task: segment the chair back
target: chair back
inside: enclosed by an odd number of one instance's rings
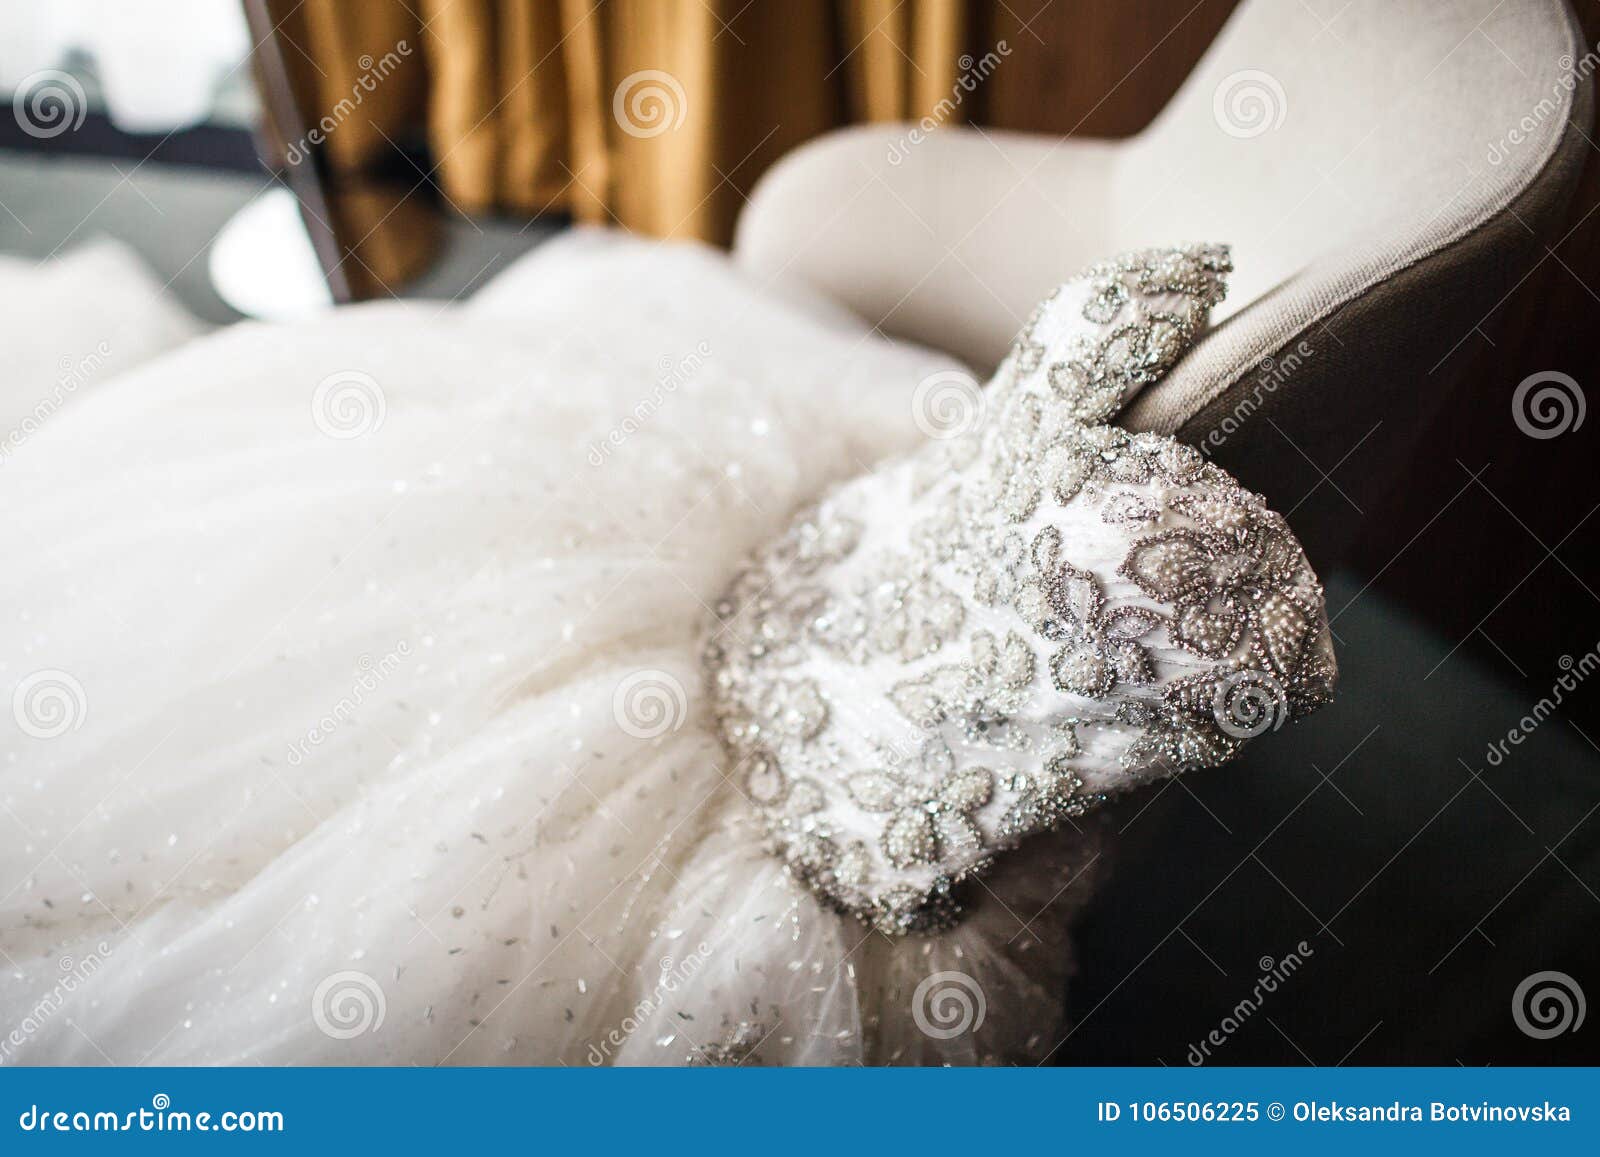
[[[1253,0],[1243,5],[1156,122],[1125,145],[1113,170],[1111,233],[1118,248],[1174,239],[1212,238],[1232,243],[1237,272],[1214,329],[1170,377],[1138,399],[1122,419],[1128,427],[1172,433],[1202,448],[1288,511],[1319,562],[1337,556],[1439,407],[1450,401],[1485,337],[1477,330],[1537,261],[1577,184],[1593,124],[1591,74],[1600,64],[1562,0],[1358,0],[1350,4]],[[1503,383],[1510,426],[1513,383]]]

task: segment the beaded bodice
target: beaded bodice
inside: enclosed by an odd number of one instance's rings
[[[793,873],[828,901],[892,933],[938,928],[960,915],[962,884],[1024,838],[1071,822],[1114,792],[1169,774],[1228,761],[1246,740],[1326,702],[1336,675],[1321,587],[1283,517],[1188,445],[1101,424],[1169,368],[1201,332],[1230,267],[1225,248],[1201,246],[1134,253],[1069,281],[1037,309],[982,396],[982,421],[837,488],[751,559],[720,600],[705,662],[720,730],[745,791]]]

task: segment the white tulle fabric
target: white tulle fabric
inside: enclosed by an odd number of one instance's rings
[[[890,939],[819,905],[765,849],[759,822],[734,783],[699,682],[707,607],[740,562],[824,488],[919,439],[910,402],[919,379],[955,367],[928,351],[892,346],[823,305],[774,298],[704,251],[578,236],[546,247],[472,306],[379,305],[288,328],[241,324],[105,383],[46,424],[5,463],[0,681],[10,700],[0,767],[0,1061],[30,1064],[802,1063],[1036,1061],[1055,1048],[1069,954],[1063,932],[1095,854],[1090,837],[1049,842],[997,870],[989,899],[940,936]]]

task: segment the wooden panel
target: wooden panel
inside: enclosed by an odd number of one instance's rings
[[[984,6],[980,44],[1005,39],[1012,53],[987,84],[984,123],[1017,130],[1113,137],[1131,135],[1147,125],[1181,84],[1236,6],[1235,0],[1009,0]]]

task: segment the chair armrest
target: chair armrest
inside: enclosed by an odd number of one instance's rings
[[[955,353],[981,370],[996,363],[1036,302],[1079,267],[1103,256],[1108,220],[1108,186],[1113,144],[948,127],[927,134],[905,124],[863,126],[830,133],[788,154],[761,179],[738,222],[734,254],[740,265],[768,281],[798,280],[842,303],[886,332]]]

